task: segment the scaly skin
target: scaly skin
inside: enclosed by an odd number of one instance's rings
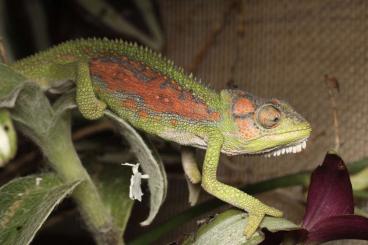
[[[309,123],[298,114],[287,104],[276,99],[263,99],[239,90],[224,90],[218,93],[197,82],[191,75],[187,76],[182,70],[152,51],[119,40],[115,41],[92,39],[68,42],[15,63],[12,67],[27,77],[37,82],[45,89],[55,86],[62,80],[74,80],[76,84],[76,100],[80,111],[87,119],[96,119],[102,116],[106,107],[134,126],[144,131],[181,144],[207,149],[203,167],[202,185],[205,190],[220,199],[248,212],[249,220],[244,233],[248,238],[254,233],[265,215],[280,217],[282,212],[267,205],[241,191],[217,181],[216,172],[221,152],[230,155],[271,153],[283,148],[295,146],[308,138],[311,130]],[[293,151],[299,151],[302,146],[297,146]]]

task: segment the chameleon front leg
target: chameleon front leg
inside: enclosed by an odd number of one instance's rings
[[[105,103],[97,99],[95,95],[90,76],[88,62],[77,62],[76,79],[76,101],[79,109],[82,114],[85,118],[90,120],[94,120],[98,119],[103,116],[106,105]]]
[[[214,132],[209,138],[202,173],[202,187],[208,192],[218,198],[230,204],[248,212],[248,222],[245,228],[244,233],[248,239],[251,237],[259,226],[264,216],[268,215],[276,217],[282,217],[282,212],[274,208],[268,206],[264,204],[257,199],[235,188],[218,181],[216,175],[220,154],[223,142],[223,136],[218,132]]]

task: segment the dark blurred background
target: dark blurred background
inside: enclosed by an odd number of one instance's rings
[[[72,0],[55,1],[49,0],[0,0],[0,33],[11,60],[16,60],[63,41],[85,37],[97,37],[120,38],[140,43],[162,52],[176,63],[217,89],[238,87],[263,97],[275,97],[288,101],[313,124],[313,133],[306,150],[299,154],[282,156],[272,159],[257,157],[223,157],[219,176],[222,181],[236,186],[306,169],[313,169],[321,162],[326,151],[333,147],[335,135],[333,127],[332,112],[324,76],[337,80],[340,88],[337,97],[338,118],[340,125],[339,136],[342,142],[340,153],[347,163],[358,160],[368,155],[367,125],[368,121],[368,61],[368,1],[362,0],[299,0],[241,0],[158,0],[154,1]],[[93,244],[74,208],[72,201],[66,200],[54,213],[32,244]],[[188,208],[186,183],[181,170],[178,147],[155,139],[163,156],[169,180],[169,192],[165,203],[153,226],[183,210]],[[0,170],[0,184],[5,183],[14,177],[28,174],[46,167],[41,162],[42,156],[28,139],[21,137],[18,157],[4,169]],[[300,202],[304,198],[298,188],[280,190],[259,197],[283,210],[288,210],[286,217],[296,222],[300,221],[303,208]],[[134,238],[149,228],[142,228],[137,224],[145,217],[146,203],[135,205],[126,234],[126,240]],[[156,244],[168,244],[197,227],[193,221],[162,239]],[[123,144],[113,132],[108,131],[94,135],[89,139],[103,141],[105,145]],[[89,122],[77,119],[73,127],[78,128]],[[204,153],[199,151],[199,160]]]

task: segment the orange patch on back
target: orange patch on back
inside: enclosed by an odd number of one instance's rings
[[[123,107],[133,110],[137,108],[137,105],[135,100],[131,99],[126,99],[121,102],[121,103]]]
[[[147,112],[162,113],[168,113],[177,115],[190,120],[197,120],[216,121],[220,119],[220,113],[211,110],[205,102],[200,99],[195,97],[190,91],[184,89],[175,81],[169,79],[157,72],[147,67],[139,62],[132,61],[123,57],[110,59],[106,58],[99,58],[91,60],[90,65],[91,76],[98,76],[106,85],[107,89],[113,92],[119,92],[123,94],[138,96],[143,99],[141,103],[139,100],[139,105],[143,106]],[[127,108],[133,108],[130,104]]]
[[[174,119],[173,118],[170,122],[172,126],[177,126],[178,122],[178,121]]]
[[[139,111],[138,116],[139,114],[139,117],[143,118],[147,118],[149,116],[147,112],[143,111]]]
[[[233,112],[235,115],[239,115],[239,116],[247,114],[251,112],[254,112],[255,110],[254,104],[249,100],[245,98],[238,98],[234,103],[233,108]]]

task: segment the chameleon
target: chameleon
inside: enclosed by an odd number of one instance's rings
[[[251,237],[256,231],[265,215],[281,217],[282,212],[231,186],[218,181],[216,177],[220,154],[235,155],[278,155],[298,152],[305,148],[307,140],[311,132],[311,125],[287,103],[278,99],[267,99],[255,96],[246,91],[225,89],[218,92],[201,83],[192,74],[188,74],[181,68],[160,54],[147,48],[126,41],[91,38],[69,41],[13,63],[11,67],[46,90],[67,80],[75,83],[76,102],[79,110],[86,119],[93,120],[101,118],[107,108],[139,130],[185,146],[189,146],[206,150],[202,171],[201,186],[210,194],[248,213],[248,221],[244,231],[245,237]]]
[[[8,111],[4,109],[1,109],[0,112],[0,167],[2,167],[6,164],[15,156],[17,148],[17,139],[16,132],[13,125],[10,115]]]

